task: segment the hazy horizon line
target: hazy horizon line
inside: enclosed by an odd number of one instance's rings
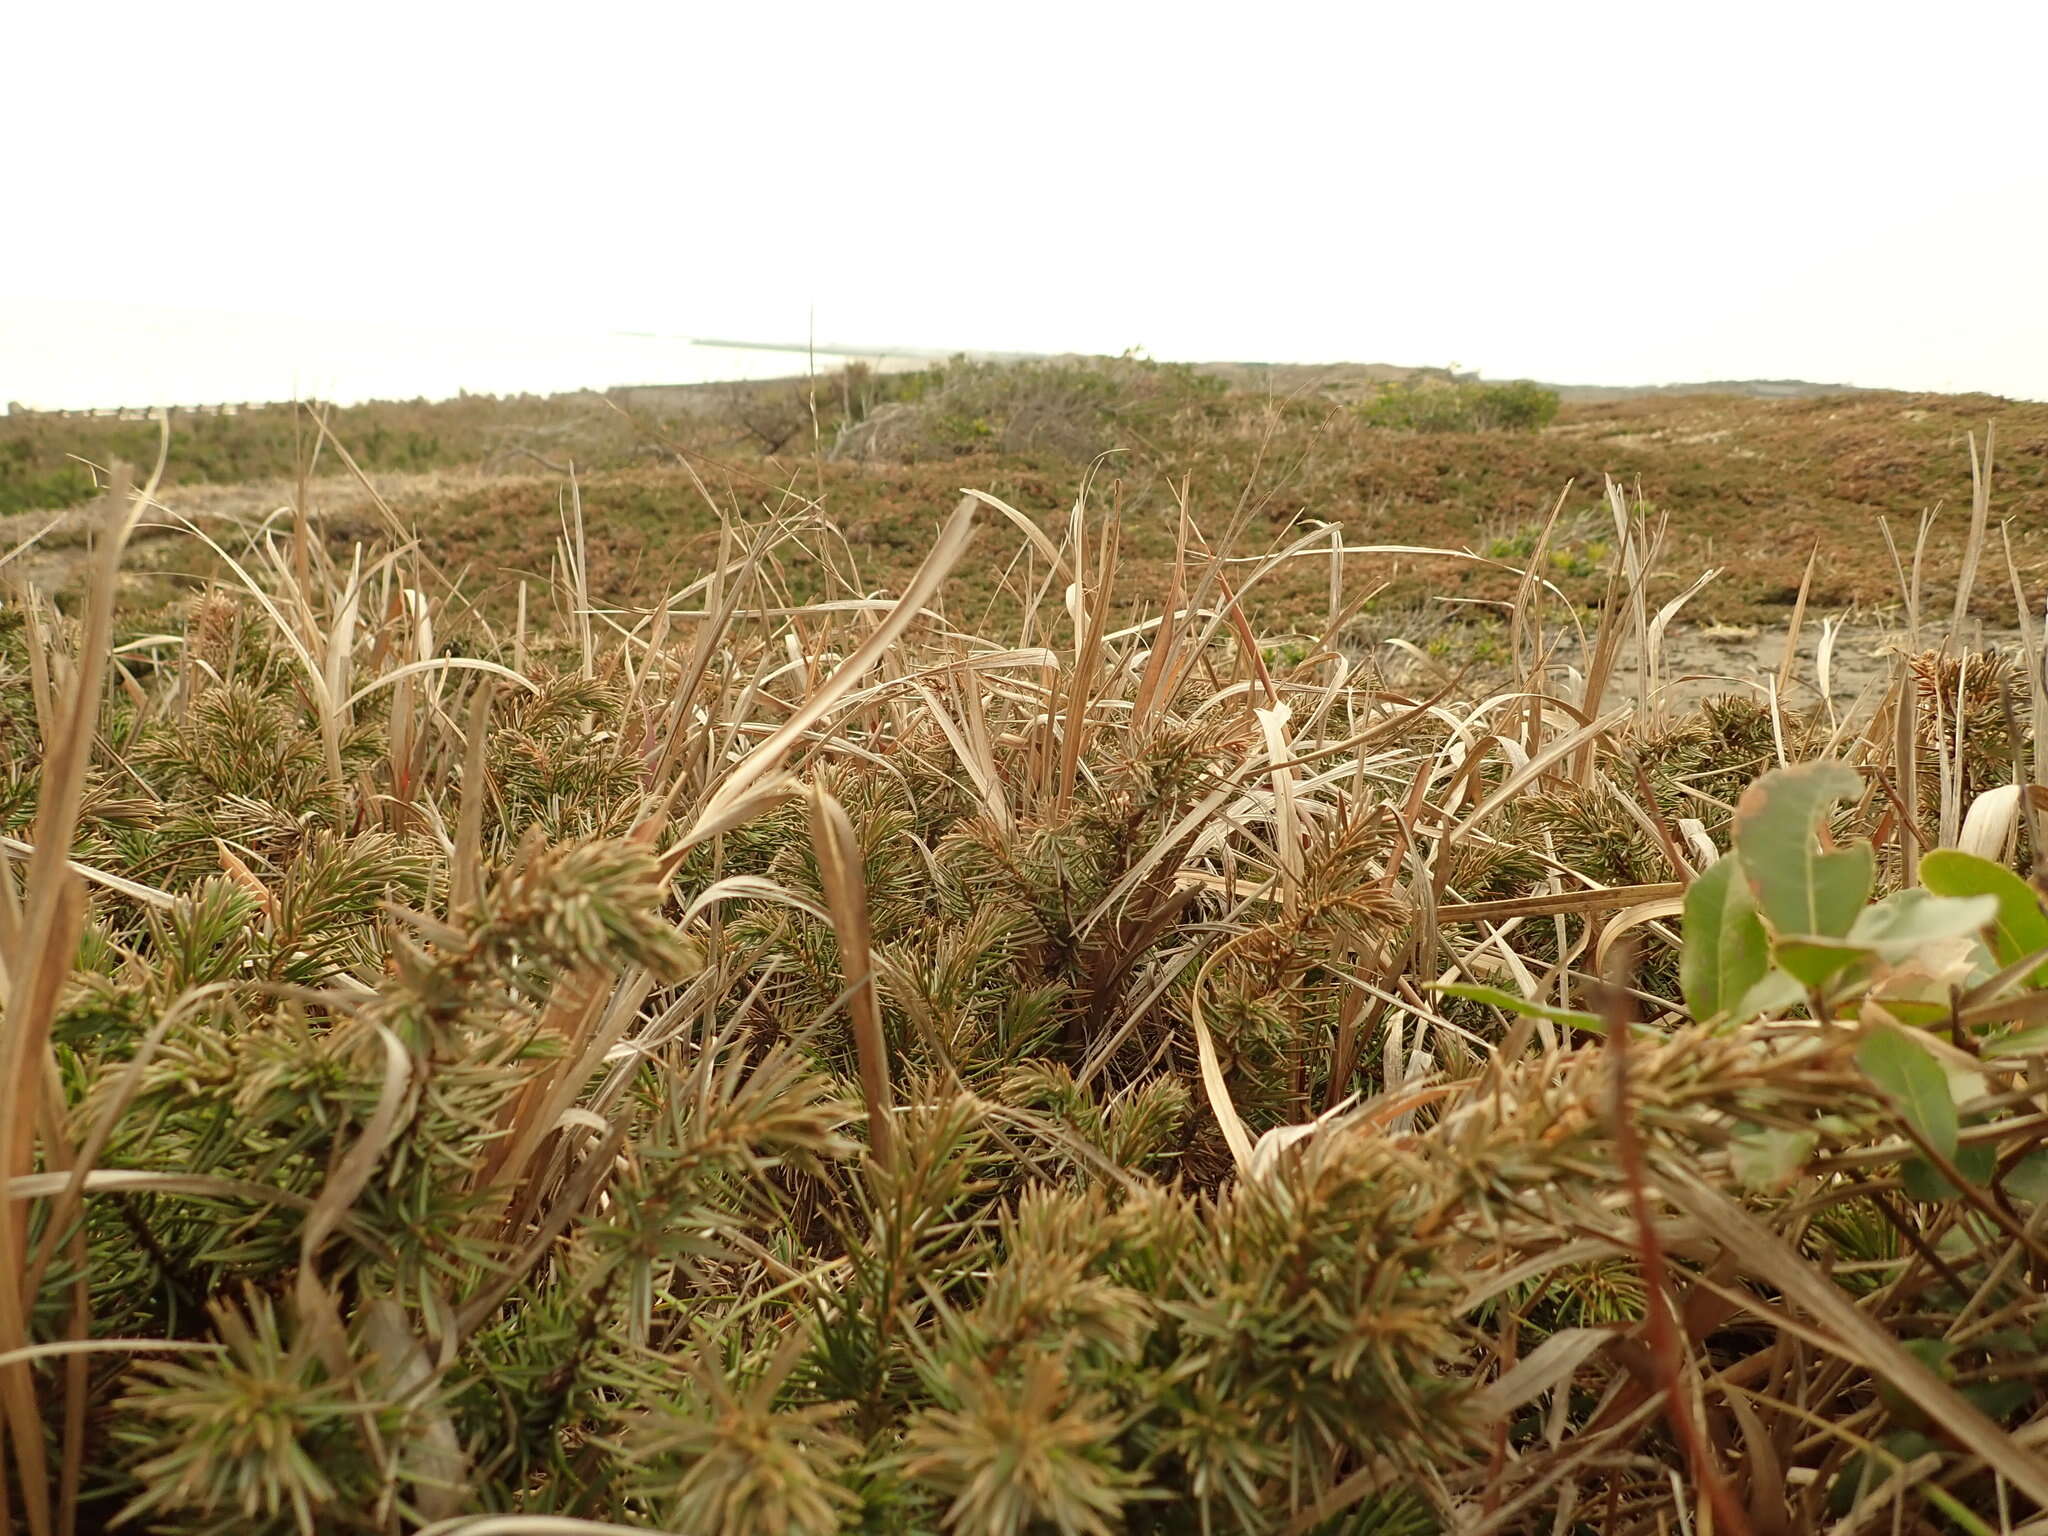
[[[44,412],[277,403],[301,397],[348,405],[380,400],[446,400],[468,395],[551,395],[632,387],[700,385],[805,376],[783,360],[805,357],[920,365],[959,356],[989,360],[1023,360],[1070,356],[1147,356],[1163,362],[1254,367],[1441,369],[1491,381],[1527,380],[1562,389],[1651,391],[1736,383],[1817,389],[2008,396],[1992,390],[1778,374],[1700,373],[1624,379],[1467,368],[1455,363],[1398,362],[1386,357],[1317,358],[1155,354],[1144,348],[1037,350],[844,341],[745,340],[628,328],[541,324],[520,329],[472,324],[424,325],[407,318],[368,322],[113,301],[89,306],[105,335],[82,346],[68,333],[80,303],[0,298],[0,355],[8,359],[0,400]]]

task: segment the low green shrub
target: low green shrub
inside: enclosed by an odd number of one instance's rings
[[[1495,384],[1466,379],[1447,384],[1428,381],[1390,384],[1360,408],[1366,420],[1373,425],[1402,430],[1432,432],[1533,431],[1549,425],[1561,405],[1558,394],[1526,380]]]

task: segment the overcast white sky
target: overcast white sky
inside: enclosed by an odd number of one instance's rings
[[[127,403],[140,389],[271,397],[376,359],[377,393],[597,383],[618,367],[681,368],[658,350],[619,356],[611,330],[802,341],[888,346],[1113,351],[1139,345],[1158,357],[1454,363],[1490,374],[1590,383],[1779,376],[2048,397],[2048,120],[2043,113],[2048,3],[1550,3],[916,4],[275,4],[16,4],[6,22],[6,181],[0,237],[0,395],[40,403]]]

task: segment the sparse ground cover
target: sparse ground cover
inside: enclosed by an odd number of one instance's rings
[[[2035,408],[1889,398],[1567,407],[1542,431],[1390,430],[1338,400],[1256,402],[1187,375],[1146,373],[1141,388],[1019,386],[1041,427],[1003,416],[1004,380],[944,377],[846,410],[810,454],[746,452],[716,411],[645,436],[667,459],[565,477],[438,469],[113,495],[56,526],[31,515],[0,618],[0,1179],[0,1496],[12,1529],[294,1532],[1669,1532],[2033,1531],[2047,1513],[2048,918],[2037,890],[2043,693]],[[1807,513],[1806,533],[1666,611],[1758,510],[1698,512],[1739,484]],[[1699,643],[1748,649],[1769,683],[1723,695],[1695,684],[1675,627],[1734,590]],[[903,462],[839,427],[933,404]],[[1996,414],[2001,470],[1972,484],[1966,428]],[[1499,599],[1498,618],[1445,623],[1445,596]],[[1925,530],[1911,498],[1940,484],[1955,510]],[[1102,432],[1148,442],[1091,470]]]

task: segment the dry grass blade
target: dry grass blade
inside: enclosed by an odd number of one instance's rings
[[[1245,1122],[1235,1106],[1203,1008],[1202,999],[1209,975],[1227,951],[1220,947],[1206,959],[1197,975],[1190,997],[1190,1023],[1196,1042],[1199,1073],[1205,1095],[1232,1155],[1235,1166],[1241,1172],[1251,1169],[1254,1157],[1254,1143]]]
[[[1592,889],[1470,903],[1442,903],[1435,908],[1438,923],[1494,922],[1512,918],[1621,909],[1666,902],[1682,896],[1687,887],[1678,881],[1661,883]]]
[[[482,835],[483,819],[488,792],[484,778],[492,697],[487,683],[479,687],[471,700],[465,740],[456,835],[452,860],[449,905],[451,912],[461,912],[473,904],[479,894],[484,855]]]
[[[858,839],[842,805],[822,786],[814,786],[810,798],[811,833],[826,900],[839,950],[841,970],[847,986],[847,1008],[852,1022],[873,1157],[885,1168],[895,1164],[893,1114],[887,1044],[874,985],[874,963],[869,926],[867,894]]]
[[[1278,866],[1282,876],[1282,899],[1291,911],[1301,899],[1301,888],[1306,874],[1302,845],[1302,821],[1293,769],[1288,763],[1294,755],[1286,735],[1292,710],[1284,703],[1254,711],[1266,744],[1276,819],[1274,834]]]
[[[1581,1327],[1561,1330],[1544,1341],[1535,1351],[1519,1360],[1486,1388],[1476,1407],[1488,1419],[1503,1418],[1539,1396],[1568,1383],[1582,1366],[1616,1341],[1617,1334],[1609,1328]]]
[[[393,1297],[375,1297],[363,1308],[362,1345],[365,1351],[361,1385],[374,1401],[418,1401],[429,1391],[440,1373],[419,1340],[414,1337],[405,1308]],[[413,1412],[412,1432],[394,1457],[400,1472],[412,1488],[411,1501],[419,1516],[429,1520],[450,1516],[466,1499],[469,1467],[455,1423],[447,1411],[437,1406],[427,1413]]]
[[[1797,667],[1799,641],[1820,553],[1817,542],[1802,574],[1786,629],[1781,662],[1776,677],[1776,691],[1782,697],[1791,687]]]
[[[1607,972],[1609,960],[1617,945],[1629,940],[1637,928],[1682,915],[1684,905],[1683,896],[1675,893],[1624,907],[1602,925],[1593,949],[1593,970],[1601,975]],[[1668,930],[1658,929],[1668,937]]]
[[[403,1044],[386,1027],[376,1025],[376,1037],[384,1052],[384,1071],[379,1096],[355,1143],[336,1161],[319,1196],[313,1200],[301,1232],[295,1294],[302,1324],[313,1333],[316,1346],[337,1376],[347,1373],[348,1351],[337,1303],[319,1276],[318,1261],[324,1240],[338,1228],[398,1131],[411,1087],[411,1063]]]
[[[219,1353],[225,1346],[206,1341],[169,1340],[156,1338],[96,1338],[92,1339],[56,1341],[29,1346],[6,1356],[0,1356],[0,1367],[21,1362],[93,1354],[136,1354]]]
[[[85,899],[79,877],[70,867],[70,853],[81,810],[110,652],[120,558],[143,505],[160,481],[169,437],[165,417],[157,466],[140,496],[117,495],[93,559],[84,619],[68,687],[47,733],[34,833],[15,952],[6,958],[9,989],[5,1018],[0,1020],[0,1178],[11,1183],[34,1168],[36,1128],[57,1123],[58,1105],[44,1103],[40,1089],[47,1078],[50,1029],[85,917]],[[32,1375],[24,1364],[0,1367],[0,1420],[19,1478],[29,1528],[34,1536],[47,1536],[53,1527],[42,1427]],[[34,1298],[20,1283],[28,1267],[26,1208],[11,1204],[0,1216],[0,1355],[24,1348]],[[69,1166],[70,1149],[53,1145],[47,1152],[52,1164]],[[67,1466],[64,1519],[75,1501],[75,1483]]]
[[[1824,1329],[1850,1358],[1893,1385],[1957,1445],[1982,1459],[2042,1509],[2048,1510],[2048,1460],[2025,1448],[1870,1319],[1800,1255],[1755,1218],[1686,1169],[1660,1167],[1657,1182],[1666,1197],[1722,1243],[1744,1269],[1768,1281]]]
[[[897,605],[857,649],[817,688],[780,728],[727,774],[698,816],[699,824],[714,819],[777,767],[801,739],[876,664],[916,618],[964,552],[972,536],[976,499],[964,496]]]
[[[1981,453],[1974,432],[1968,438],[1972,476],[1972,499],[1970,523],[1966,538],[1951,622],[1951,637],[1961,641],[1988,531],[1996,426],[1994,422],[1986,427]]]
[[[170,893],[74,859],[66,859],[66,868],[89,883],[98,885],[146,905],[159,908],[170,908],[177,900]],[[36,851],[35,845],[10,837],[0,836],[0,847],[11,853],[32,857]]]
[[[530,693],[538,692],[537,684],[508,667],[482,659],[457,657],[434,657],[411,662],[397,667],[366,684],[340,703],[342,708],[351,708],[383,688],[411,677],[466,670],[484,673],[515,683]]]
[[[273,1205],[310,1212],[315,1204],[314,1198],[272,1185],[245,1180],[147,1170],[95,1168],[86,1174],[81,1187],[90,1194],[130,1192],[187,1196],[204,1200],[221,1200],[258,1205]],[[17,1176],[5,1186],[6,1198],[16,1202],[64,1196],[73,1183],[73,1174],[67,1170]],[[333,1229],[376,1249],[377,1239],[354,1216],[344,1215]]]
[[[1507,804],[1525,787],[1560,761],[1578,751],[1589,749],[1633,712],[1633,706],[1624,705],[1555,740],[1513,772],[1448,834],[1447,841],[1455,842],[1471,835],[1480,824]]]

